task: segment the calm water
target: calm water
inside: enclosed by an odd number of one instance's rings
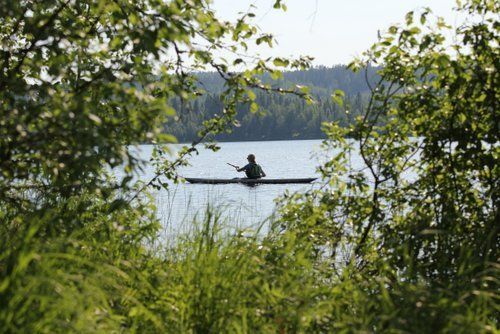
[[[202,217],[208,205],[220,209],[227,224],[232,227],[245,227],[254,228],[272,215],[275,210],[275,199],[287,192],[298,192],[308,190],[316,185],[293,184],[275,185],[259,185],[251,187],[240,184],[233,184],[211,185],[185,183],[171,186],[169,190],[160,190],[156,197],[159,216],[166,230],[177,230],[187,228],[191,225],[193,219]],[[327,155],[320,149],[321,140],[299,140],[293,141],[228,142],[219,144],[222,148],[217,152],[200,149],[200,154],[190,159],[190,166],[184,167],[179,171],[180,175],[187,177],[222,178],[244,177],[244,173],[239,173],[225,163],[230,163],[240,166],[246,165],[246,156],[250,153],[255,154],[257,161],[266,173],[268,178],[274,178],[315,177],[319,176],[316,169]],[[146,159],[151,155],[153,147],[148,145],[139,146],[141,156]],[[144,174],[140,176],[145,182],[154,177],[154,170],[151,166],[145,169]]]

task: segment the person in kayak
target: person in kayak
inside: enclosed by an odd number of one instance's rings
[[[257,179],[266,176],[265,172],[262,170],[261,166],[256,163],[254,154],[250,154],[247,156],[248,164],[243,167],[239,168],[240,167],[236,166],[236,170],[239,172],[245,171],[247,178],[253,179]]]

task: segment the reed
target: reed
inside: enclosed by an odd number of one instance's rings
[[[162,245],[147,246],[162,230],[153,207],[144,209],[140,215],[126,209],[114,211],[111,215],[95,213],[108,211],[106,202],[97,202],[92,213],[81,217],[82,222],[64,235],[49,235],[43,232],[47,223],[54,223],[59,215],[58,211],[30,221],[29,228],[18,228],[15,238],[5,239],[6,233],[1,233],[3,247],[0,271],[0,333],[57,333],[61,332],[96,333],[129,332],[150,333],[278,333],[363,332],[380,331],[384,328],[405,328],[397,321],[417,322],[438,313],[449,329],[481,330],[494,319],[493,296],[483,295],[472,303],[447,299],[445,290],[431,290],[425,283],[409,282],[404,277],[379,264],[377,276],[370,278],[370,271],[356,269],[354,265],[334,266],[328,257],[320,255],[307,237],[295,231],[282,231],[278,219],[263,223],[254,229],[230,229],[231,221],[224,217],[224,206],[209,205],[191,224]],[[435,324],[422,322],[417,326],[427,333]],[[414,313],[416,304],[422,314]]]

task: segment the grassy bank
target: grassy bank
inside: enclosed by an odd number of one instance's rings
[[[431,332],[439,327],[443,332],[458,333],[485,332],[495,327],[494,297],[491,292],[459,289],[451,290],[430,281],[414,281],[401,272],[394,271],[381,258],[364,267],[331,256],[332,248],[325,246],[318,249],[307,234],[280,230],[281,221],[274,221],[266,234],[255,232],[228,233],[216,210],[206,212],[204,221],[193,222],[190,233],[176,236],[175,242],[153,248],[145,246],[160,232],[159,225],[145,221],[125,210],[108,215],[93,216],[97,212],[106,212],[106,204],[101,202],[76,226],[62,235],[50,235],[43,223],[57,224],[57,214],[31,221],[30,228],[18,227],[1,240],[1,244],[12,252],[2,252],[2,267],[0,320],[2,333],[130,332],[147,333],[249,333],[386,332]],[[494,276],[493,270],[484,280]]]

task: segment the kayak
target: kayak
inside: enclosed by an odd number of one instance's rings
[[[207,184],[228,184],[232,183],[249,184],[281,184],[304,183],[310,183],[317,179],[315,178],[299,178],[277,179],[272,179],[264,178],[257,179],[239,178],[227,179],[193,178],[187,178],[186,176],[185,180],[190,183]]]
[[[300,178],[278,179],[254,179],[244,178],[222,179],[196,178],[185,178],[186,181],[190,183],[215,184],[228,184],[232,183],[249,184],[278,184],[301,183],[310,183],[317,179],[315,178]]]

